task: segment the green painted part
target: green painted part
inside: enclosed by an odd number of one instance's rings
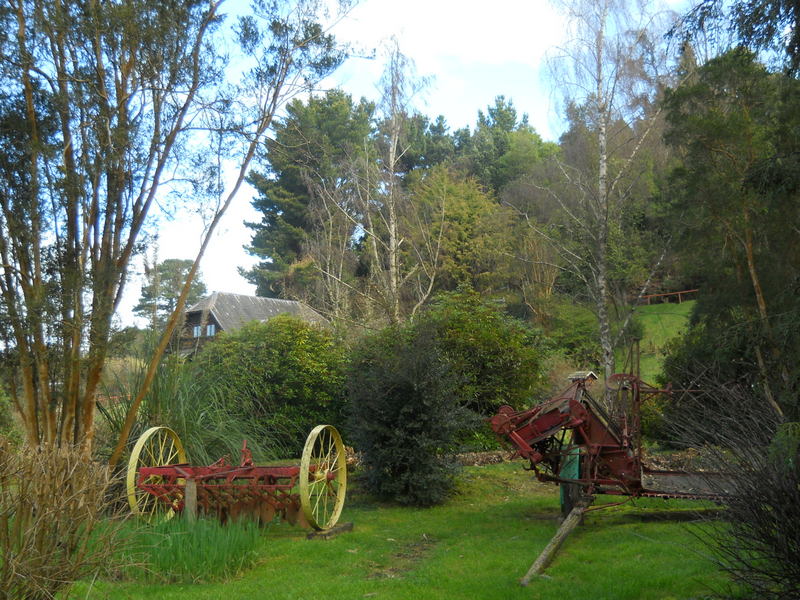
[[[579,462],[580,451],[580,447],[575,446],[566,457],[558,475],[562,478],[573,479],[578,479],[580,475],[579,470],[580,460]],[[560,484],[560,501],[561,507],[563,510],[566,500],[566,488],[565,484]]]

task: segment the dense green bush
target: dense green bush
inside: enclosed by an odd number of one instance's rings
[[[464,424],[465,412],[455,401],[458,381],[438,344],[433,327],[405,325],[390,327],[361,341],[353,353],[349,382],[349,393],[352,411],[350,432],[353,442],[363,456],[364,480],[367,490],[380,498],[418,506],[427,506],[442,502],[452,488],[455,465],[446,458],[453,445],[455,434]]]
[[[262,323],[250,323],[234,333],[221,335],[202,350],[194,361],[195,375],[205,388],[220,390],[226,406],[234,413],[250,420],[267,436],[265,443],[274,443],[275,439],[291,453],[299,452],[307,434],[316,425],[322,423],[341,425],[344,413],[345,367],[346,352],[329,331],[292,317],[281,315]]]
[[[459,404],[483,416],[490,416],[504,403],[520,408],[525,407],[544,380],[542,335],[524,323],[505,314],[502,308],[482,300],[476,292],[459,291],[439,295],[419,320],[422,326],[431,328],[437,344],[457,379],[456,399]]]
[[[364,339],[354,351],[350,370],[351,432],[354,444],[363,453],[367,488],[377,496],[406,504],[430,505],[444,500],[452,485],[453,468],[447,456],[467,444],[472,449],[482,449],[492,441],[482,420],[503,404],[527,405],[534,390],[542,381],[542,350],[537,333],[469,291],[441,295],[433,305],[413,322],[392,327]]]

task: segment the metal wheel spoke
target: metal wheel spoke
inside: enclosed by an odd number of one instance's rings
[[[174,464],[172,463],[173,459],[174,459],[178,457],[178,453],[177,449],[173,445],[173,449],[165,464],[169,465],[170,464]]]

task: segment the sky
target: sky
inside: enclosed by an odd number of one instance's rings
[[[417,110],[432,117],[444,115],[452,131],[465,126],[474,127],[479,109],[485,110],[499,94],[512,100],[519,114],[527,113],[531,124],[545,140],[556,141],[562,130],[558,99],[552,91],[556,86],[549,76],[545,59],[566,41],[566,22],[547,0],[426,0],[362,0],[332,29],[337,38],[352,45],[355,53],[336,73],[322,84],[322,89],[340,87],[357,99],[363,96],[377,102],[379,95],[377,85],[384,67],[381,50],[392,38],[396,39],[402,52],[414,62],[418,76],[430,79],[429,86],[414,100]],[[243,225],[245,221],[259,221],[259,214],[250,206],[255,191],[246,185],[239,193],[220,224],[201,264],[201,273],[208,290],[249,294],[255,293],[255,287],[238,274],[238,267],[249,268],[258,261],[242,248],[250,241],[251,231]],[[198,216],[179,214],[159,227],[158,259],[177,258],[193,259],[200,244],[204,224]],[[131,311],[140,296],[142,267],[140,259],[134,266],[119,313],[120,324],[145,326],[144,321],[134,319]],[[684,0],[672,0],[669,4],[680,5]]]

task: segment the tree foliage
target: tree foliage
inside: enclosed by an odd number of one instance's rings
[[[737,41],[751,50],[779,56],[786,73],[796,77],[800,68],[800,12],[796,0],[760,0],[725,2],[721,0],[701,0],[688,12],[673,30],[673,34],[679,34],[686,40],[702,36],[719,38],[721,33],[732,33]]]
[[[560,151],[531,175],[528,194],[504,197],[524,217],[537,234],[547,240],[559,258],[555,262],[572,293],[580,292],[595,309],[605,378],[615,371],[615,352],[632,312],[623,317],[621,332],[613,333],[614,307],[627,304],[625,296],[643,294],[663,254],[644,243],[641,231],[628,216],[638,213],[654,194],[647,177],[656,161],[661,110],[656,102],[666,77],[668,61],[664,45],[659,42],[660,23],[649,3],[633,3],[606,0],[562,3],[569,23],[570,40],[553,59],[553,67],[561,82],[569,128],[561,137]]]
[[[434,332],[436,341],[456,378],[457,383],[455,398],[458,404],[482,416],[490,416],[504,403],[523,409],[529,402],[543,379],[543,355],[545,351],[540,332],[505,314],[501,306],[484,301],[476,292],[460,290],[454,292],[440,294],[419,319]]]
[[[151,328],[155,331],[162,329],[169,315],[175,310],[181,290],[194,261],[181,259],[167,259],[152,266],[145,263],[145,283],[142,287],[139,301],[132,311],[138,316],[149,320]],[[186,300],[187,306],[195,303],[208,291],[199,274],[190,284],[190,290]]]
[[[17,370],[10,389],[25,424],[29,442],[79,442],[91,447],[94,397],[105,360],[112,315],[120,301],[130,261],[165,170],[173,168],[186,124],[197,114],[197,97],[219,82],[219,65],[204,43],[219,23],[218,4],[173,2],[95,3],[65,3],[29,0],[0,13],[3,34],[0,40],[2,90],[0,143],[4,157],[0,170],[0,251],[3,273],[0,283],[1,300],[10,323]]]
[[[414,315],[438,291],[453,290],[462,285],[506,298],[512,295],[525,312],[529,309],[523,299],[540,283],[531,276],[531,270],[514,267],[515,240],[532,247],[530,235],[508,236],[505,232],[516,225],[510,210],[498,206],[491,192],[531,173],[532,166],[557,152],[557,145],[543,142],[523,117],[519,119],[512,102],[500,96],[485,114],[480,110],[474,135],[466,130],[450,134],[443,116],[432,121],[412,109],[411,99],[419,82],[414,80],[412,66],[398,53],[383,80],[384,99],[377,107],[362,99],[359,103],[339,91],[291,103],[288,116],[278,124],[275,140],[266,144],[268,171],[249,175],[261,193],[253,205],[264,215],[259,223],[248,224],[254,232],[250,251],[265,260],[247,274],[260,293],[303,300],[338,323],[350,321],[398,321]]]
[[[693,316],[693,331],[676,347],[666,369],[670,377],[685,379],[688,374],[679,372],[694,364],[692,371],[707,369],[724,381],[744,378],[761,387],[774,410],[795,412],[797,403],[794,398],[797,384],[795,325],[799,315],[796,294],[786,289],[786,282],[797,280],[800,257],[797,236],[786,233],[785,224],[797,218],[798,171],[796,158],[797,142],[791,132],[798,132],[796,80],[768,72],[749,51],[737,48],[699,67],[684,88],[668,94],[669,141],[679,149],[684,162],[674,171],[672,213],[682,234],[683,267],[704,290]]]
[[[365,100],[355,103],[349,95],[335,89],[321,96],[311,96],[306,103],[296,98],[287,107],[286,115],[277,122],[274,136],[266,143],[266,158],[269,168],[266,173],[252,172],[248,179],[259,193],[252,205],[262,216],[260,222],[247,224],[254,233],[248,251],[265,259],[247,273],[248,280],[256,284],[258,295],[270,297],[302,295],[302,288],[318,277],[318,273],[302,266],[313,225],[314,181],[328,188],[344,187],[343,175],[348,171],[345,163],[359,156],[369,135],[375,106]]]

